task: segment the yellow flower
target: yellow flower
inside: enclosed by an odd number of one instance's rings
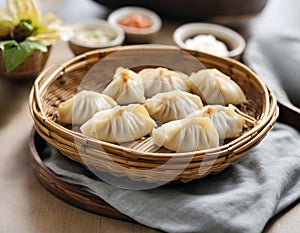
[[[62,22],[53,14],[49,14],[41,15],[37,6],[36,0],[7,0],[7,10],[0,9],[0,49],[3,54],[5,66],[8,74],[10,72],[20,65],[33,51],[38,50],[44,52],[48,50],[47,46],[53,44],[55,40],[62,39],[64,35],[68,35],[70,30],[62,24]]]
[[[47,45],[52,44],[56,40],[62,39],[64,37],[69,37],[69,29],[63,25],[61,21],[54,14],[50,13],[43,15],[40,14],[36,0],[7,0],[7,9],[0,9],[0,39],[4,40],[8,37],[9,39],[13,39],[13,32],[16,27],[23,21],[27,21],[31,24],[34,29],[28,36],[26,39],[42,42]]]
[[[7,0],[8,11],[14,25],[18,25],[19,24],[21,20],[31,20],[32,24],[35,28],[39,26],[40,14],[35,0]]]

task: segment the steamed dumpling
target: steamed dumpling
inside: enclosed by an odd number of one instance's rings
[[[152,135],[154,143],[158,146],[163,146],[168,149],[172,151],[181,152],[187,152],[207,149],[219,146],[219,137],[217,132],[211,120],[207,117],[191,117],[180,120],[172,121],[164,124],[160,127],[152,130]]]
[[[235,109],[236,109],[232,104],[227,107],[220,105],[208,105],[197,111],[190,114],[188,117],[209,117],[212,121],[217,131],[220,138],[221,139],[229,138],[233,138],[239,136],[243,129],[243,128],[245,121],[240,115],[236,113]]]
[[[209,104],[236,104],[234,105],[245,103],[247,102],[245,95],[239,85],[236,83],[228,76],[216,69],[203,69],[196,73],[192,73],[189,79],[191,83],[193,92],[204,98],[203,99]]]
[[[146,100],[144,104],[150,115],[154,119],[163,123],[174,120],[185,118],[189,113],[193,112],[202,108],[203,106],[202,102],[199,96],[182,91],[178,90],[173,90],[175,91],[171,91],[157,94],[151,98]]]
[[[140,138],[150,133],[156,125],[153,119],[149,115],[147,111],[144,106],[137,104],[131,104],[127,106],[117,106],[112,109],[102,111],[95,114],[92,118],[82,125],[80,129],[83,134],[87,136],[92,137],[104,141],[114,143],[120,143],[135,140]]]
[[[118,104],[110,97],[106,95],[91,91],[83,90],[74,96],[65,102],[58,106],[58,113],[59,121],[63,123],[70,124],[81,124],[85,122],[92,117],[95,113],[99,111],[108,109],[113,107]]]
[[[187,75],[181,72],[177,71],[173,71],[165,68],[160,67],[158,68],[149,68],[141,70],[139,73],[142,79],[145,92],[145,97],[149,98],[159,93],[166,92],[174,90],[180,90],[188,92],[190,91],[190,87]]]
[[[145,100],[143,83],[139,75],[133,71],[122,67],[118,67],[113,77],[113,79],[107,86],[103,91],[103,94],[105,94],[111,97],[119,104],[141,103]]]

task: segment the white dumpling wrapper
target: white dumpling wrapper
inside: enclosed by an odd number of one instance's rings
[[[157,68],[147,68],[140,71],[139,74],[141,76],[143,83],[146,98],[149,98],[159,93],[166,92],[174,90],[180,90],[184,91],[189,92],[191,89],[187,75],[181,72],[177,71],[173,71],[166,68],[159,67]]]
[[[207,117],[191,117],[180,120],[172,121],[164,124],[158,128],[154,128],[152,132],[153,142],[158,146],[163,146],[168,149],[172,151],[179,152],[189,152],[207,149],[217,147],[219,146],[219,137],[217,132],[211,120]]]
[[[247,101],[246,97],[243,91],[237,83],[235,82],[228,76],[216,69],[203,69],[196,73],[192,73],[189,78],[192,87],[192,91],[200,96],[205,100],[207,104],[218,104],[225,105],[232,104],[236,105],[248,102]]]
[[[156,125],[155,121],[150,117],[147,111],[144,106],[137,104],[131,104],[127,106],[117,106],[112,109],[102,111],[97,113],[89,120],[80,127],[81,132],[86,136],[95,138],[104,141],[114,143],[119,143],[131,141],[138,139],[150,133]]]
[[[171,91],[157,94],[151,98],[146,100],[144,104],[150,115],[155,120],[163,123],[184,118],[192,112],[196,111],[202,108],[203,104],[199,96],[186,92],[178,90]]]
[[[212,121],[218,133],[220,139],[233,138],[238,136],[242,133],[245,122],[244,118],[239,115],[235,110],[237,108],[232,105],[230,105],[227,107],[220,105],[207,105],[202,108],[202,109],[192,113],[187,117],[209,117]]]
[[[112,80],[106,87],[103,91],[103,94],[105,94],[111,97],[119,104],[141,103],[145,100],[143,83],[139,75],[133,71],[122,67],[118,67],[120,68],[117,68]]]
[[[81,124],[85,122],[93,116],[96,112],[112,108],[118,104],[109,96],[92,91],[82,90],[72,97],[65,102],[61,103],[58,107],[58,113],[59,121],[66,124]]]

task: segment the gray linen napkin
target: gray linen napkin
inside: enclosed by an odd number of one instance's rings
[[[66,181],[73,184],[78,184],[88,191],[99,196],[118,210],[145,225],[169,232],[219,232],[254,233],[261,232],[269,219],[274,215],[295,201],[300,197],[300,134],[291,127],[278,123],[263,141],[248,155],[238,163],[218,175],[212,176],[186,184],[175,184],[144,191],[134,191],[121,189],[98,180],[88,175],[83,167],[65,158],[53,148],[46,153],[50,155],[44,160],[47,166]]]
[[[92,193],[96,194],[121,212],[145,225],[169,232],[206,232],[257,233],[262,231],[265,225],[271,217],[297,200],[300,196],[300,134],[291,127],[283,124],[277,123],[274,128],[259,145],[238,163],[230,167],[218,175],[209,177],[186,184],[169,185],[145,191],[134,191],[121,189],[105,183],[96,179],[85,171],[81,166],[70,161],[62,156],[53,148],[47,152],[50,156],[45,160],[47,166],[66,181],[80,186]],[[299,48],[300,34],[297,30],[299,2],[295,0],[271,0],[264,12],[265,16],[260,28],[256,31],[256,35],[249,43],[244,58],[246,63],[257,72],[260,77],[270,86],[281,100],[288,101],[288,95],[295,104],[300,104],[300,88],[296,89],[300,84],[298,79],[300,66]],[[273,29],[269,24],[275,25]]]

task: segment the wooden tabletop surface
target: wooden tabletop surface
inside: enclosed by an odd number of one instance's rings
[[[30,158],[30,153],[28,147],[28,140],[33,125],[28,108],[28,96],[32,85],[32,81],[22,82],[14,82],[7,80],[0,80],[0,106],[1,110],[0,123],[0,148],[1,148],[0,159],[0,233],[55,233],[59,232],[70,233],[94,232],[109,233],[113,232],[148,233],[157,231],[138,224],[129,223],[93,214],[82,210],[65,203],[54,196],[43,188],[33,175]],[[85,18],[98,17],[104,17],[105,10],[98,5],[86,0],[70,1],[72,0],[42,0],[42,6],[44,9],[54,10],[65,22],[72,23]],[[292,233],[297,232],[300,227],[300,204],[295,204],[271,220],[264,232],[267,233]],[[47,66],[63,62],[74,56],[68,47],[66,42],[58,42],[54,46]],[[173,30],[182,22],[167,22],[154,42],[161,44],[173,44],[172,37]],[[3,6],[4,0],[0,0],[0,7]]]

